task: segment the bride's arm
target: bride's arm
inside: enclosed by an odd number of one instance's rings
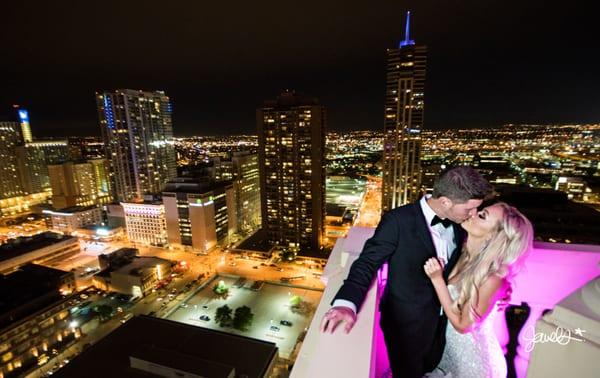
[[[448,319],[456,330],[460,333],[468,333],[474,322],[470,318],[469,313],[469,309],[465,309],[460,313],[456,313],[452,308],[453,302],[445,282],[442,275],[443,270],[440,265],[437,259],[431,258],[426,263],[424,269],[431,280],[444,311]],[[503,283],[503,278],[494,275],[485,280],[478,290],[478,302],[475,308],[476,313],[483,316],[494,303],[498,299],[497,294]]]

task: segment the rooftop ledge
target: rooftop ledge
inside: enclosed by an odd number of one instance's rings
[[[518,336],[517,351],[514,362],[517,377],[546,377],[550,372],[557,373],[562,365],[564,374],[557,375],[585,377],[590,372],[600,371],[600,305],[600,246],[535,242],[533,250],[526,260],[524,270],[516,277],[510,304],[521,305],[526,302],[530,308],[530,313]],[[352,262],[359,256],[364,244],[374,233],[374,228],[352,227],[345,238],[338,238],[321,278],[326,287],[291,373],[291,378],[320,377],[382,377],[389,367],[384,342],[379,326],[378,298],[382,294],[386,279],[385,274],[380,270],[369,291],[354,327],[348,335],[340,328],[333,334],[322,334],[319,330],[320,321],[347,275]],[[572,341],[564,345],[556,343],[534,343],[532,355],[530,351],[532,332],[550,334],[561,329],[584,329],[583,342]],[[510,340],[505,316],[498,316],[495,326],[500,343],[505,352]],[[545,310],[554,310],[544,314]]]

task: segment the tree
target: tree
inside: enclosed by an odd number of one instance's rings
[[[246,331],[252,324],[253,319],[254,315],[249,307],[245,306],[241,306],[236,309],[233,321],[233,326],[237,329],[242,331]]]
[[[302,297],[298,296],[293,296],[290,300],[290,309],[292,313],[294,313],[302,315],[309,315],[314,309],[312,303],[304,300]]]
[[[223,298],[227,298],[229,288],[225,285],[224,281],[220,280],[213,288],[213,291],[218,297]]]
[[[216,309],[215,316],[215,322],[219,324],[222,328],[223,327],[231,325],[232,321],[232,310],[227,304]]]
[[[293,261],[296,257],[296,253],[294,250],[288,249],[286,249],[281,252],[281,259],[284,261]]]
[[[97,313],[100,318],[101,321],[105,321],[110,319],[112,315],[113,311],[113,309],[111,306],[103,304],[103,305],[96,306],[93,310]]]
[[[299,295],[294,295],[294,296],[290,298],[290,306],[293,307],[297,307],[302,301],[302,297],[298,296]]]

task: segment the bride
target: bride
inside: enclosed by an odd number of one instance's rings
[[[500,305],[506,304],[511,292],[511,280],[523,260],[524,254],[530,249],[533,233],[531,223],[516,209],[504,203],[498,203],[485,208],[476,215],[460,225],[468,232],[468,237],[461,255],[446,284],[442,275],[443,267],[437,258],[430,258],[423,267],[431,280],[444,311],[450,323],[446,329],[446,345],[441,361],[434,371],[427,373],[424,377],[494,378],[507,376],[506,362],[493,328],[494,319]]]

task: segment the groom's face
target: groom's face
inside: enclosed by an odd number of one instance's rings
[[[464,203],[455,203],[448,199],[449,203],[447,210],[447,214],[446,218],[448,218],[454,222],[459,224],[477,214],[477,208],[481,205],[483,201],[479,199],[471,199]]]

